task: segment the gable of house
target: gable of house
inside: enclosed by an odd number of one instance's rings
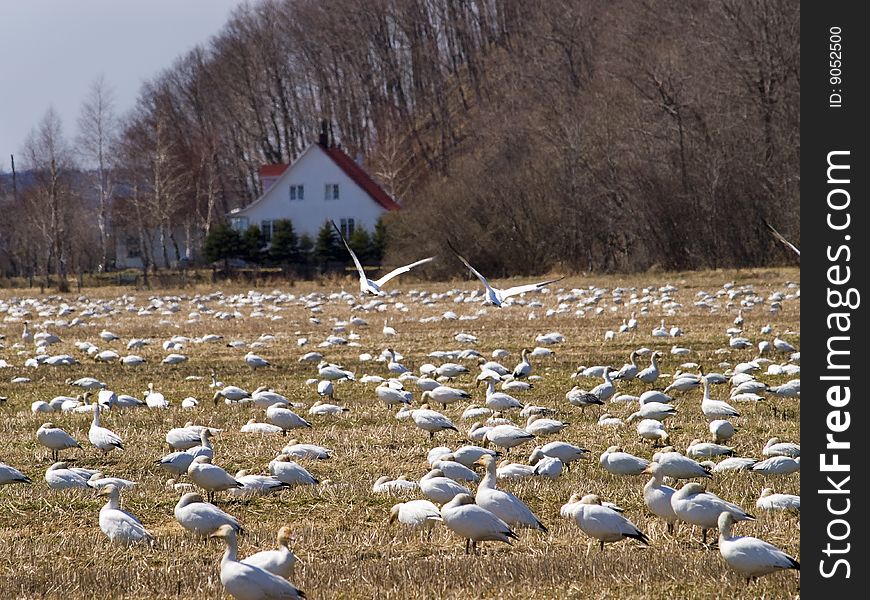
[[[326,220],[333,219],[349,231],[362,227],[370,231],[383,213],[402,208],[365,171],[339,147],[316,143],[311,145],[290,165],[265,165],[260,171],[264,189],[263,195],[247,206],[233,211],[228,215],[235,228],[243,230],[252,225],[258,225],[269,239],[274,220],[290,219],[298,233],[314,236]]]

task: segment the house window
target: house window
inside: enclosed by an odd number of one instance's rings
[[[232,227],[236,230],[240,232],[244,232],[248,227],[249,222],[248,217],[236,217],[230,219],[230,223]]]
[[[325,189],[324,200],[339,200],[339,184],[326,184]]]
[[[272,238],[273,228],[273,221],[269,220],[263,220],[260,227],[262,240],[266,243],[270,243]]]
[[[340,221],[340,229],[343,236],[347,239],[349,239],[353,233],[355,229],[355,222],[353,218],[341,218]]]
[[[127,258],[139,258],[141,255],[141,251],[138,238],[133,236],[128,236],[125,243],[127,252]]]
[[[300,200],[298,201],[304,200],[304,185],[301,184],[297,185],[289,185],[289,199],[292,201]]]

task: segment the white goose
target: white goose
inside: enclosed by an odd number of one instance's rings
[[[505,300],[513,296],[519,295],[524,293],[538,290],[548,285],[564,279],[564,276],[554,279],[538,283],[529,284],[503,289],[493,288],[488,282],[485,277],[472,267],[468,261],[458,253],[448,240],[448,246],[461,261],[483,284],[485,289],[486,303],[501,308]]]
[[[655,463],[651,463],[642,473],[652,475],[650,481],[645,484],[643,491],[644,501],[647,507],[652,513],[661,518],[667,523],[667,530],[672,533],[677,520],[677,516],[672,507],[671,499],[676,490],[663,484],[663,479],[664,475],[659,464]]]
[[[692,482],[686,484],[671,496],[672,508],[679,519],[702,528],[702,543],[706,545],[707,530],[717,527],[720,514],[724,511],[731,513],[737,520],[754,520],[754,517],[735,504],[726,501],[710,492],[706,492],[701,484]]]
[[[296,600],[305,598],[304,593],[287,580],[257,566],[238,561],[237,533],[230,525],[222,525],[213,532],[210,537],[222,538],[227,546],[220,563],[220,579],[227,593],[238,600]]]
[[[5,485],[19,483],[31,484],[32,482],[29,477],[28,477],[10,465],[0,462],[0,485]]]
[[[148,387],[148,391],[145,397],[145,403],[150,408],[165,409],[169,408],[169,402],[162,393],[154,391],[154,384],[149,382]]]
[[[764,488],[761,492],[759,499],[756,502],[756,507],[768,511],[800,511],[800,496],[789,494],[774,493],[771,488]]]
[[[231,488],[226,491],[231,497],[239,497],[262,496],[281,491],[289,486],[275,477],[270,476],[250,474],[247,470],[239,470],[234,477],[243,486],[239,488]]]
[[[663,356],[661,352],[656,351],[651,354],[651,362],[650,366],[642,370],[638,373],[636,378],[645,383],[654,383],[658,378],[660,374],[660,370],[657,362],[658,358]]]
[[[746,577],[747,582],[753,578],[759,577],[783,569],[800,569],[799,562],[771,544],[758,538],[747,536],[732,536],[731,529],[736,520],[733,514],[729,512],[722,512],[718,518],[719,536],[719,552],[728,565]]]
[[[478,487],[475,498],[477,505],[491,512],[512,527],[524,527],[538,530],[546,534],[548,530],[524,502],[511,493],[497,488],[497,470],[495,458],[490,455],[484,455],[476,462],[485,468],[486,472]]]
[[[397,521],[412,528],[425,528],[430,530],[435,523],[443,521],[439,510],[436,505],[427,500],[413,500],[407,502],[395,504],[391,507],[390,514],[388,521],[390,523]]]
[[[443,471],[439,469],[432,469],[420,479],[418,484],[423,495],[433,502],[443,505],[450,501],[458,494],[469,494],[472,492],[466,487],[461,485],[444,475]]]
[[[100,405],[97,401],[94,405],[93,418],[88,434],[89,442],[105,454],[117,448],[124,449],[120,436],[108,429],[100,426],[100,413],[101,409]]]
[[[65,449],[74,448],[81,448],[78,442],[62,429],[54,426],[50,421],[42,424],[37,431],[36,436],[39,443],[51,450],[52,458],[56,463],[59,459],[59,452]]]
[[[227,525],[239,533],[243,530],[237,520],[214,505],[204,501],[200,495],[195,493],[186,493],[179,500],[174,509],[175,519],[186,529],[200,536],[207,536],[223,525]]]
[[[277,426],[282,428],[282,435],[286,436],[287,430],[294,428],[306,427],[308,428],[312,427],[310,423],[289,409],[273,404],[267,408],[265,412],[267,419]]]
[[[466,538],[466,554],[476,551],[477,543],[483,541],[499,541],[511,544],[511,539],[518,539],[518,537],[505,522],[489,511],[475,504],[472,496],[467,493],[460,493],[442,507],[440,511],[441,518],[447,527],[462,537]]]
[[[604,469],[613,474],[622,475],[639,475],[644,471],[649,464],[649,460],[623,452],[621,448],[617,446],[611,446],[600,456],[599,463]]]
[[[710,397],[710,383],[706,378],[702,378],[704,392],[701,405],[702,414],[710,420],[723,419],[734,417],[739,417],[740,413],[732,406],[726,402],[719,400],[715,400]]]
[[[647,546],[649,541],[646,535],[637,528],[632,522],[615,510],[606,506],[602,506],[600,498],[594,494],[589,494],[580,498],[578,494],[573,494],[569,501],[570,508],[562,513],[573,519],[579,528],[589,536],[599,541],[600,550],[604,549],[605,542],[617,542],[627,538],[635,539]]]
[[[56,462],[46,470],[44,478],[50,488],[55,490],[72,489],[78,488],[83,489],[89,488],[88,479],[92,473],[85,474],[68,468],[66,462]]]
[[[436,411],[430,410],[425,403],[421,408],[411,411],[411,416],[416,426],[424,431],[428,432],[430,439],[434,439],[434,434],[439,431],[448,430],[459,431],[446,416]]]
[[[293,576],[296,559],[294,553],[289,549],[289,544],[292,539],[291,529],[287,526],[282,526],[279,530],[276,537],[278,548],[273,550],[267,550],[255,553],[240,561],[245,564],[260,568],[280,577],[290,580]]]
[[[490,441],[493,445],[503,448],[507,451],[514,447],[533,440],[535,436],[525,430],[512,425],[503,424],[490,428],[485,434],[485,438]]]
[[[386,294],[381,288],[390,280],[397,276],[408,272],[413,268],[431,261],[436,257],[428,257],[404,266],[399,267],[375,280],[368,279],[360,262],[334,221],[330,221],[335,229],[350,255],[354,263],[358,273],[360,281],[359,282],[360,294],[368,294],[374,296],[385,296]]]
[[[97,495],[109,497],[106,503],[99,511],[99,525],[102,532],[109,538],[110,542],[126,545],[143,542],[153,542],[153,536],[136,517],[120,508],[120,491],[117,486],[110,484],[101,488]]]
[[[227,490],[233,488],[242,488],[245,486],[226,472],[223,468],[211,464],[211,457],[202,455],[194,458],[187,470],[187,474],[194,483],[207,491],[207,497],[209,502],[213,501],[215,492]]]

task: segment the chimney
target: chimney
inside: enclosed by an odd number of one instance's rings
[[[325,119],[321,121],[321,131],[319,137],[319,144],[324,147],[328,147],[328,123]]]

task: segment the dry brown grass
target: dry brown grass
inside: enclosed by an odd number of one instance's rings
[[[462,540],[440,526],[429,540],[386,523],[390,507],[399,499],[371,494],[371,485],[379,475],[424,475],[430,439],[407,421],[399,422],[376,399],[372,385],[340,384],[336,395],[352,410],[345,418],[314,418],[314,428],[295,437],[334,449],[331,461],[300,461],[326,483],[249,501],[218,500],[248,531],[240,540],[241,555],[273,547],[275,531],[284,523],[292,526],[299,559],[295,584],[313,598],[786,598],[799,596],[799,580],[794,573],[774,574],[749,585],[727,568],[716,550],[699,546],[699,532],[682,523],[674,537],[642,505],[643,478],[613,477],[598,467],[597,455],[616,440],[628,451],[649,457],[653,451],[628,428],[618,433],[598,429],[594,409],[583,414],[565,401],[570,375],[579,364],[623,364],[632,349],[645,345],[666,351],[662,369],[668,374],[687,359],[667,353],[674,340],[659,341],[649,335],[661,318],[655,305],[636,332],[603,344],[603,332],[618,325],[629,310],[577,318],[573,313],[528,321],[528,308],[489,309],[479,320],[419,324],[418,317],[445,313],[473,314],[478,305],[443,302],[425,308],[409,302],[410,311],[363,314],[371,326],[359,329],[362,347],[327,348],[326,357],[357,372],[387,375],[383,363],[358,363],[360,351],[378,352],[389,344],[404,354],[407,366],[420,367],[430,350],[462,348],[452,337],[461,330],[480,336],[476,348],[486,355],[498,346],[512,351],[511,365],[537,333],[558,330],[567,337],[552,359],[533,361],[536,373],[545,376],[523,400],[558,408],[558,417],[573,423],[558,438],[589,448],[596,455],[559,479],[501,484],[525,500],[551,531],[547,536],[523,530],[515,546],[486,542],[481,556],[465,556]],[[249,318],[184,325],[190,305],[185,301],[169,325],[160,325],[161,316],[142,318],[126,313],[91,321],[87,328],[57,330],[65,341],[56,350],[82,356],[71,344],[84,338],[121,351],[121,342],[101,343],[96,334],[106,327],[123,338],[149,337],[158,342],[139,351],[149,362],[139,367],[97,365],[83,356],[81,365],[66,368],[4,369],[0,395],[9,395],[0,429],[4,447],[1,460],[26,472],[35,484],[0,487],[0,598],[222,598],[217,566],[223,549],[219,542],[194,539],[175,522],[172,509],[179,495],[164,490],[167,475],[152,463],[166,452],[164,432],[189,420],[225,429],[215,441],[215,462],[232,472],[245,467],[261,473],[289,438],[242,434],[237,429],[251,417],[265,421],[263,411],[243,406],[211,405],[208,372],[213,367],[224,382],[251,390],[266,383],[290,398],[310,405],[318,398],[304,380],[317,374],[312,363],[298,363],[297,336],[305,335],[315,344],[328,335],[332,318],[348,319],[352,314],[346,304],[325,304],[320,327],[309,324],[307,309],[286,304],[280,322]],[[732,271],[571,280],[565,286],[640,286],[676,283],[683,312],[666,322],[682,326],[686,335],[675,341],[695,351],[690,357],[712,369],[723,359],[734,363],[754,357],[752,349],[717,356],[736,310],[711,315],[691,307],[697,290],[715,291],[727,280],[754,284],[763,296],[800,277],[796,269]],[[124,549],[111,546],[97,526],[102,500],[89,493],[52,492],[42,478],[51,461],[34,436],[39,424],[49,419],[72,434],[86,449],[65,454],[73,463],[141,482],[121,502],[157,535],[156,547]],[[100,377],[115,391],[139,395],[150,380],[176,405],[168,411],[143,410],[104,413],[104,424],[124,437],[126,449],[103,458],[87,443],[88,415],[30,415],[30,402],[72,392],[63,380],[87,375]],[[627,516],[652,538],[648,549],[632,541],[609,545],[600,553],[574,524],[558,517],[559,508],[573,492],[594,492],[625,507]],[[773,435],[799,442],[799,401],[774,400],[788,415],[774,419],[770,405],[741,405],[740,431],[732,441],[737,455],[759,457],[764,442]],[[242,363],[243,352],[218,343],[186,346],[189,361],[177,367],[162,366],[160,342],[175,333],[195,336],[213,333],[249,341],[268,331],[280,337],[261,352],[275,367],[253,373]],[[745,473],[716,476],[709,489],[756,513],[754,503],[763,486],[782,492],[799,493],[799,474],[773,478]],[[756,522],[738,524],[737,533],[760,536],[799,558],[799,521],[794,517],[759,514]],[[676,395],[679,414],[667,423],[674,445],[681,450],[695,437],[709,439],[697,391]],[[799,329],[799,299],[774,316],[762,307],[746,313],[745,331],[755,339],[761,326],[772,321],[778,330]],[[8,347],[19,338],[20,324],[3,323],[0,329],[7,336],[0,357],[18,366],[24,360]],[[188,394],[202,401],[199,409],[183,412],[177,405]],[[438,433],[434,442],[456,447],[464,436]],[[401,334],[389,340],[380,333],[386,315]],[[13,386],[5,382],[20,373],[34,379],[30,384]],[[453,405],[444,411],[456,424],[465,405]],[[634,409],[610,404],[606,410],[624,418]],[[119,290],[89,290],[92,298],[112,298]],[[399,289],[444,289],[447,284],[405,285]],[[620,383],[619,392],[640,393],[641,385]],[[524,462],[532,447],[521,447],[510,455]],[[292,292],[324,291],[330,288],[297,286]],[[141,306],[150,293],[132,292]],[[189,374],[206,376],[202,381],[184,381]],[[764,377],[773,385],[788,377]],[[549,308],[553,295],[542,297]]]

